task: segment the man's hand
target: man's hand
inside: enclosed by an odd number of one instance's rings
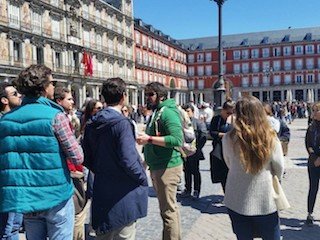
[[[139,145],[143,145],[147,144],[149,139],[150,139],[150,136],[144,133],[139,133],[136,139],[136,140]]]
[[[315,167],[319,167],[320,165],[320,157],[317,157],[317,158],[314,162]]]

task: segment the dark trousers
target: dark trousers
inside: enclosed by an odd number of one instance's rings
[[[185,185],[186,191],[191,193],[192,187],[192,177],[193,175],[194,185],[194,190],[198,190],[200,194],[201,182],[201,177],[199,167],[199,160],[195,158],[189,157],[187,157],[185,162],[184,163],[184,167]]]
[[[264,240],[280,240],[281,235],[280,234],[280,224],[278,214],[277,212],[271,214],[265,215],[251,216],[247,216],[239,214],[229,209],[228,211],[232,224],[233,231],[236,235],[238,240],[251,240],[255,237],[260,237]]]
[[[320,172],[320,167],[318,167],[308,166],[309,185],[308,202],[308,213],[312,213],[314,208],[315,203],[318,190],[319,186]]]

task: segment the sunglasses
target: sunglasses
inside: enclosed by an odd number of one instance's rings
[[[51,84],[54,86],[56,86],[57,82],[58,81],[50,81],[50,85]]]
[[[95,107],[95,109],[100,110],[103,108],[101,107]]]
[[[155,95],[157,93],[151,92],[144,94],[148,97],[151,97]]]
[[[123,109],[122,112],[128,112],[128,110],[127,109]]]

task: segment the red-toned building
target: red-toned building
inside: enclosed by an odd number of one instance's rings
[[[222,37],[224,52],[223,51],[224,62],[223,69],[226,82],[227,94],[235,99],[242,95],[248,94],[253,95],[264,101],[302,100],[311,102],[320,100],[320,76],[319,72],[320,64],[320,27],[312,28],[290,29],[283,30],[231,35],[226,35]],[[185,45],[188,52],[188,87],[194,94],[196,102],[206,101],[207,102],[213,102],[215,93],[213,89],[218,79],[218,37],[207,37],[194,39],[178,40]]]
[[[152,25],[147,25],[140,19],[135,19],[134,24],[135,57],[135,77],[138,85],[137,100],[138,104],[144,104],[144,91],[143,89],[146,84],[156,81],[162,83],[171,90],[167,93],[171,98],[175,98],[178,104],[184,104],[189,100],[187,81],[187,51],[179,41],[173,39],[169,36],[164,34],[159,30],[155,29]]]

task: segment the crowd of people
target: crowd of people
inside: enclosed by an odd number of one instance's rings
[[[272,104],[264,104],[252,96],[240,98],[236,103],[229,99],[224,103],[220,112],[216,116],[208,102],[198,106],[191,102],[179,108],[174,100],[167,97],[167,89],[162,83],[154,82],[145,85],[146,106],[133,107],[127,104],[126,83],[120,78],[111,78],[104,81],[101,93],[103,100],[88,98],[79,110],[75,109],[72,93],[67,87],[57,85],[50,69],[43,65],[32,65],[20,73],[13,83],[2,83],[0,87],[1,107],[0,133],[0,239],[19,239],[19,231],[23,224],[27,239],[85,240],[85,219],[90,210],[90,234],[100,240],[135,239],[137,220],[147,216],[148,202],[148,183],[146,168],[150,171],[151,180],[158,198],[160,213],[163,223],[162,240],[181,240],[180,214],[177,199],[177,190],[184,172],[185,189],[179,197],[199,199],[201,194],[201,176],[198,163],[206,158],[202,151],[209,134],[212,139],[212,150],[210,154],[211,179],[213,183],[221,183],[225,195],[224,202],[231,220],[233,230],[238,239],[252,239],[257,236],[267,239],[280,239],[280,225],[277,207],[273,195],[272,175],[282,179],[284,171],[284,161],[290,136],[288,125],[297,117],[310,117],[310,125],[307,132],[306,145],[309,155],[308,171],[310,182],[307,223],[312,224],[314,219],[312,215],[319,185],[320,171],[320,106],[302,103],[276,102]],[[181,149],[186,143],[186,130],[181,116],[182,112],[186,113],[194,133],[195,150],[186,155]],[[141,132],[136,125],[140,122],[145,122],[145,131]],[[139,154],[136,144],[142,145],[144,158]]]

